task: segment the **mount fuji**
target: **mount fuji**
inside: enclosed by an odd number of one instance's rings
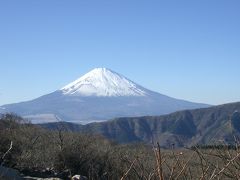
[[[129,80],[123,76],[117,73],[105,68],[96,68],[91,71],[78,79],[75,81],[62,88],[61,90],[64,95],[83,96],[87,96],[108,97],[113,97],[134,96],[144,96],[147,94],[147,90],[140,86]]]
[[[183,100],[175,99],[147,89],[137,84],[123,76],[109,69],[103,68],[96,68],[71,83],[56,91],[33,100],[19,103],[4,105],[0,107],[0,113],[13,112],[23,116],[35,123],[51,122],[60,120],[85,124],[91,122],[104,121],[109,119],[118,117],[135,116],[162,115],[181,110],[208,107],[209,105],[191,102]]]

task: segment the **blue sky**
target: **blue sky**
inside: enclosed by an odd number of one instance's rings
[[[11,103],[28,100],[35,98],[58,89],[96,67],[107,67],[152,90],[174,97],[192,101],[213,104],[217,104],[240,101],[240,0],[203,0],[199,1],[187,0],[171,0],[167,1],[155,0],[94,0],[73,0],[69,1],[63,0],[8,0],[0,2],[0,104]]]

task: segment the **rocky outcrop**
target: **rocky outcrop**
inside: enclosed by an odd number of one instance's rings
[[[75,175],[70,179],[73,180],[87,180],[87,177],[79,175]]]

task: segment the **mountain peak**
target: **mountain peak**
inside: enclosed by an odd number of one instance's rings
[[[111,72],[116,73],[110,69],[103,67],[98,67],[100,68],[95,68],[88,72],[87,74],[90,73],[100,73],[101,74],[107,72]]]
[[[146,91],[145,89],[133,82],[129,80],[125,77],[109,69],[105,68],[95,68],[89,72],[78,79],[67,85],[61,89],[60,89],[64,95],[85,96],[108,96],[108,97],[112,96],[116,97],[117,96],[145,96],[147,92]]]

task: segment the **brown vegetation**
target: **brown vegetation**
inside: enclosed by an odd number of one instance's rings
[[[189,179],[240,179],[240,151],[237,145],[233,148],[223,145],[218,148],[202,148],[197,146],[192,149],[173,149],[168,150],[160,148],[159,144],[156,144],[152,147],[141,144],[121,145],[111,142],[100,136],[95,136],[70,132],[65,129],[61,123],[56,131],[51,131],[40,128],[25,121],[22,118],[12,114],[5,114],[0,121],[0,165],[17,169],[21,172],[29,175],[46,176],[50,175],[60,177],[66,179],[75,174],[80,174],[85,176],[89,179],[119,179],[123,180],[128,179],[158,180]]]

